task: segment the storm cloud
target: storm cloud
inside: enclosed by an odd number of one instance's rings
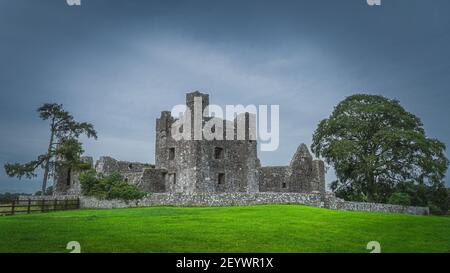
[[[421,117],[428,135],[449,144],[450,59],[450,3],[445,0],[409,0],[383,1],[381,6],[370,7],[364,0],[332,1],[255,1],[208,1],[82,0],[82,6],[68,6],[65,0],[0,0],[0,163],[27,161],[44,152],[48,141],[48,125],[37,117],[35,109],[45,102],[61,102],[78,120],[92,122],[99,133],[98,141],[83,139],[86,154],[93,156],[109,155],[123,160],[154,162],[154,136],[155,120],[161,110],[169,110],[176,104],[184,103],[185,92],[199,90],[210,94],[211,104],[280,104],[280,145],[278,151],[259,153],[263,165],[286,165],[300,143],[311,144],[312,134],[320,120],[327,117],[337,103],[349,95],[362,92],[382,95],[398,99],[407,110]],[[6,177],[3,167],[0,171],[0,191],[32,192],[40,188],[40,177],[28,182]],[[335,176],[330,168],[327,175],[328,182]]]

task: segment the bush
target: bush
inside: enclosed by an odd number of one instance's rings
[[[92,191],[92,190],[97,183],[98,185],[99,180],[95,171],[96,170],[89,170],[81,173],[79,178],[80,182],[82,196],[83,195],[89,196]]]
[[[114,173],[107,175],[98,174],[93,170],[88,170],[90,171],[83,172],[80,176],[81,193],[86,196],[93,196],[102,199],[109,199],[107,200],[116,199],[129,200],[138,199],[143,197],[147,194],[145,192],[141,192],[136,186],[128,184],[124,181],[122,176],[118,173]]]
[[[410,200],[410,205],[415,206],[426,206],[430,208],[430,214],[440,215],[447,214],[450,206],[450,200],[449,189],[444,186],[446,185],[442,182],[443,183],[436,183],[436,185],[431,185],[408,183],[403,183],[398,185],[395,192],[399,193],[403,193],[409,196]],[[391,202],[390,198],[388,202]]]
[[[436,187],[432,190],[430,199],[429,203],[430,211],[432,214],[443,215],[447,214],[450,206],[450,198],[448,193],[448,189],[443,186],[444,185],[438,185],[440,186]]]
[[[410,196],[406,193],[400,192],[396,192],[391,195],[388,201],[389,204],[400,205],[407,206],[411,205],[411,200]]]

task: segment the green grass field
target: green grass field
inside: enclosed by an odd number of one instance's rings
[[[0,252],[68,252],[65,245],[70,241],[78,241],[81,245],[81,252],[369,252],[366,248],[368,241],[380,241],[382,252],[450,252],[450,217],[424,216],[359,212],[337,211],[297,205],[269,205],[263,206],[202,208],[160,207],[102,210],[81,210],[0,217]]]

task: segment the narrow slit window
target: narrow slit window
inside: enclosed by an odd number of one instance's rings
[[[219,173],[218,176],[218,184],[221,185],[225,183],[225,174],[223,173]]]
[[[175,156],[175,148],[170,148],[169,151],[169,160],[174,160]]]
[[[66,180],[67,186],[70,186],[71,184],[71,170],[69,167],[67,174],[67,178]]]
[[[215,147],[214,154],[214,158],[217,159],[223,159],[224,155],[224,153],[223,148],[219,147]]]

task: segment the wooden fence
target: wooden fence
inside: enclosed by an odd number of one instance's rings
[[[29,214],[35,212],[45,212],[67,210],[72,210],[80,208],[80,202],[79,197],[75,199],[68,199],[64,200],[52,199],[44,200],[46,199],[38,200],[29,199],[27,200],[15,200],[7,204],[0,204],[0,216],[5,215],[25,214]]]

